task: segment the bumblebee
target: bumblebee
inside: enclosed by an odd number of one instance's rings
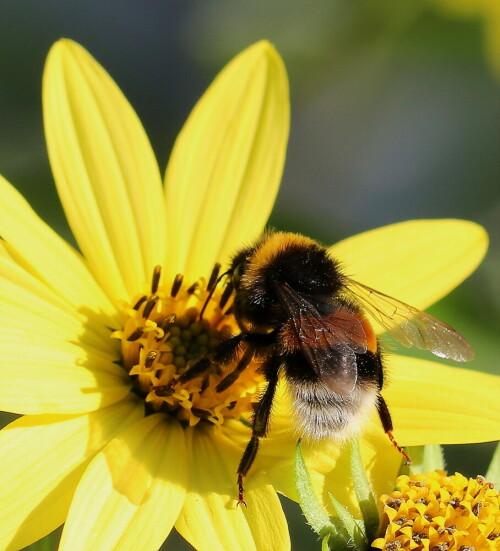
[[[252,423],[252,436],[243,454],[237,471],[238,503],[244,504],[243,478],[248,473],[257,454],[260,440],[267,435],[273,401],[280,374],[284,375],[291,390],[297,427],[300,435],[314,439],[333,437],[344,439],[356,433],[368,413],[376,407],[384,430],[398,450],[409,459],[393,438],[393,426],[389,410],[380,393],[384,384],[384,367],[379,345],[373,328],[367,317],[367,313],[403,345],[427,350],[438,356],[462,362],[473,358],[473,351],[468,342],[453,328],[430,315],[353,280],[343,273],[338,262],[316,241],[297,234],[277,232],[265,234],[254,246],[243,249],[234,256],[229,269],[217,281],[227,276],[228,282],[221,303],[233,296],[232,311],[240,330],[238,334],[220,343],[214,360],[222,366],[239,360],[235,368],[218,384],[217,391],[227,389],[254,358],[260,358],[262,372],[268,384],[256,405]]]

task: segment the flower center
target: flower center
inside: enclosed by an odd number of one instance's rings
[[[160,283],[160,267],[156,268],[153,275],[150,294],[139,296],[134,304],[125,305],[125,322],[122,330],[114,332],[111,337],[121,339],[123,365],[134,380],[134,390],[145,399],[149,413],[162,411],[174,415],[186,426],[193,426],[203,420],[220,426],[226,418],[246,418],[252,411],[252,401],[264,379],[257,372],[257,365],[251,363],[232,385],[218,392],[217,386],[237,365],[218,365],[213,359],[218,343],[239,332],[229,304],[230,293],[214,289],[220,266],[216,265],[208,284],[201,280],[187,285],[181,275],[177,275],[171,287],[165,289]]]
[[[397,481],[398,490],[389,495],[382,496],[381,500],[384,504],[384,515],[387,528],[384,537],[378,539],[372,544],[373,548],[395,551],[401,549],[440,551],[482,551],[498,549],[500,538],[500,497],[493,484],[486,482],[482,476],[470,480],[458,473],[449,477],[443,471],[434,471],[429,473],[411,476],[400,476]]]

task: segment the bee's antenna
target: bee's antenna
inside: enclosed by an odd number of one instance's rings
[[[214,282],[215,277],[211,277],[208,287],[209,293],[201,310],[199,318],[201,321],[207,306],[215,291],[220,282],[224,277],[233,273],[232,269],[225,272],[218,277]],[[217,273],[221,266],[217,264],[214,269],[213,273]]]

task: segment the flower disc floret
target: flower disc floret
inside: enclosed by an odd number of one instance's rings
[[[135,392],[144,398],[148,412],[164,412],[175,416],[186,426],[193,426],[204,420],[220,426],[226,418],[244,418],[252,412],[252,399],[263,380],[257,371],[258,365],[250,365],[240,377],[229,387],[218,392],[217,386],[232,369],[232,365],[222,366],[214,361],[214,353],[218,344],[238,330],[226,302],[226,297],[218,291],[210,294],[211,284],[207,286],[202,279],[190,285],[185,284],[181,275],[176,277],[171,287],[167,289],[159,285],[160,271],[158,266],[154,273],[150,294],[138,296],[134,304],[124,305],[125,319],[123,329],[111,334],[121,341],[123,365],[133,379]]]
[[[400,476],[397,481],[397,490],[380,498],[384,505],[385,535],[374,542],[371,547],[393,551],[401,549],[440,551],[485,551],[500,549],[500,506],[499,492],[481,476],[468,479],[459,473],[449,476],[444,471],[434,471],[429,473],[410,476]]]

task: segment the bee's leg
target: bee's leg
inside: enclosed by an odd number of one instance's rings
[[[235,360],[238,355],[241,351],[242,345],[248,344],[252,346],[256,349],[263,348],[275,343],[276,339],[276,331],[264,334],[260,334],[243,331],[227,339],[223,340],[219,343],[215,352],[214,363],[221,364],[228,364]]]
[[[207,371],[213,364],[217,365],[223,363],[228,362],[237,355],[240,345],[244,340],[245,334],[238,334],[220,343],[217,348],[215,358],[212,360],[207,357],[202,357],[192,365],[185,370],[181,375],[172,379],[169,384],[157,386],[155,389],[160,395],[166,395],[172,392],[176,383],[185,383],[197,377]]]
[[[387,405],[383,397],[379,394],[376,402],[377,409],[383,428],[385,432],[388,436],[391,442],[398,451],[402,454],[406,461],[406,465],[411,465],[412,461],[408,455],[404,450],[396,441],[392,433],[393,429],[393,425],[391,416]]]
[[[185,383],[193,379],[202,374],[209,369],[212,364],[211,360],[207,357],[203,357],[185,370],[180,376],[174,378],[167,384],[154,386],[154,389],[157,395],[162,396],[167,396],[173,393],[175,384],[180,383]]]
[[[180,376],[176,378],[176,382],[185,383],[202,374],[209,369],[212,364],[211,360],[207,357],[203,357],[185,370]]]
[[[246,350],[242,357],[233,371],[223,378],[216,387],[216,392],[221,392],[225,390],[231,386],[235,382],[239,376],[250,363],[254,356],[255,350],[253,347],[249,346]]]
[[[227,339],[221,341],[217,346],[214,357],[214,363],[219,364],[226,364],[230,363],[235,360],[241,350],[241,346],[245,341],[246,333],[240,333]]]
[[[259,349],[264,349],[275,342],[276,337],[274,332],[264,334],[260,334],[243,332],[220,343],[215,354],[214,363],[223,365],[230,363],[235,360],[241,350],[242,345],[247,347],[243,355],[234,369],[220,382],[216,388],[216,392],[221,392],[226,389],[234,383],[243,371],[250,363]]]
[[[171,393],[176,383],[185,383],[193,379],[207,371],[213,365],[219,365],[229,363],[235,359],[240,351],[242,344],[249,343],[254,343],[258,346],[264,346],[269,344],[274,337],[274,333],[255,337],[249,333],[240,333],[223,341],[217,347],[213,360],[203,357],[188,368],[179,376],[175,378],[167,385],[160,385],[155,388],[158,394],[165,395]],[[255,347],[250,347],[245,352],[234,371],[221,381],[219,385],[223,385],[221,388],[217,387],[218,392],[226,389],[236,380],[239,375],[247,366],[253,358]]]
[[[244,494],[243,477],[246,476],[254,461],[258,451],[260,438],[264,437],[267,433],[272,405],[278,381],[278,365],[276,365],[277,359],[273,356],[270,362],[267,362],[264,368],[268,385],[264,393],[257,404],[252,423],[252,436],[246,447],[237,470],[238,500],[238,504],[245,505]]]

